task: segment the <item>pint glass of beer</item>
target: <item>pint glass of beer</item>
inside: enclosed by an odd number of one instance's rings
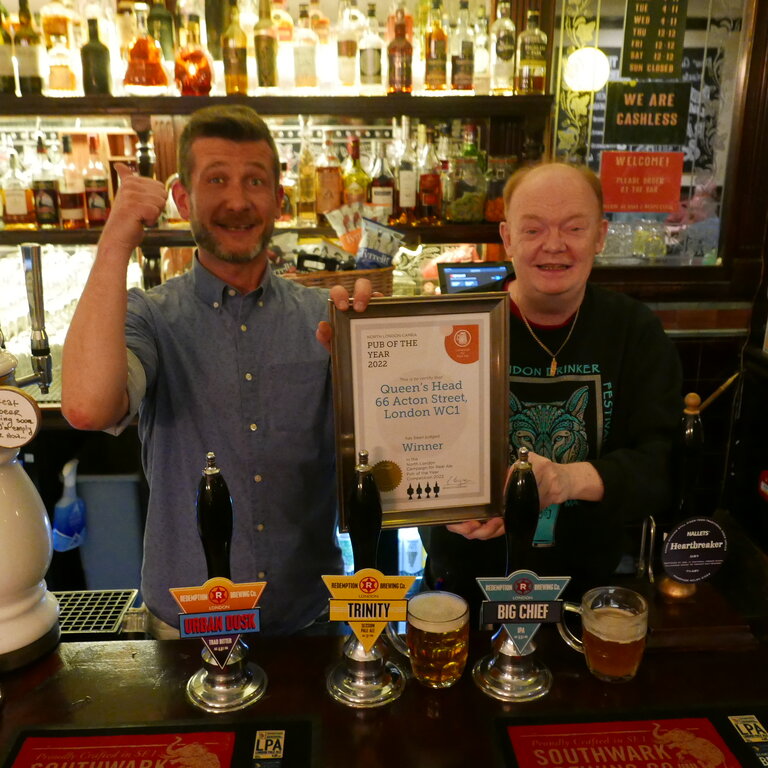
[[[612,682],[629,681],[635,676],[644,652],[647,629],[648,607],[646,600],[634,591],[619,587],[599,587],[589,591],[583,596],[580,610],[583,629],[583,649],[589,670],[600,679]]]
[[[409,599],[407,613],[407,644],[414,677],[423,685],[433,688],[445,688],[451,686],[461,677],[467,662],[469,622],[469,608],[467,602],[461,597],[452,593],[440,591],[429,591],[416,594]]]

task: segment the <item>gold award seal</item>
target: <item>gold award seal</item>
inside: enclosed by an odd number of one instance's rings
[[[380,492],[386,492],[391,491],[398,487],[402,480],[402,471],[398,464],[389,460],[384,460],[375,464],[372,469],[376,484]]]

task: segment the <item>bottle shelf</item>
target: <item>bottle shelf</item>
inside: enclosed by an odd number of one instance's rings
[[[449,224],[434,226],[412,227],[395,227],[406,235],[405,241],[410,247],[420,243],[497,243],[501,242],[497,223],[477,223],[473,224]],[[43,230],[0,230],[0,246],[12,246],[27,242],[68,246],[95,245],[102,231],[95,229],[65,230],[56,229]],[[148,247],[178,247],[194,245],[190,231],[184,228],[160,228],[147,231],[143,244]],[[326,227],[275,227],[275,235],[284,232],[296,232],[303,236],[309,237],[316,236],[335,237],[334,230]]]
[[[134,97],[88,96],[67,98],[0,95],[0,115],[60,115],[64,116],[109,115],[187,115],[202,107],[220,104],[246,103],[264,116],[306,114],[345,116],[359,114],[368,117],[386,118],[403,114],[421,118],[503,117],[507,119],[549,116],[554,98],[550,95],[539,96],[445,95],[438,96],[395,94],[388,96],[304,95],[211,96],[207,97],[161,96]]]

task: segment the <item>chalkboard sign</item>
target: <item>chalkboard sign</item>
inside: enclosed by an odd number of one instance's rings
[[[41,416],[40,410],[35,400],[23,391],[14,387],[0,387],[0,448],[19,448],[30,442],[36,435],[40,426]]]
[[[637,79],[681,79],[683,49],[687,9],[687,0],[628,0],[625,21],[621,73],[622,77]]]

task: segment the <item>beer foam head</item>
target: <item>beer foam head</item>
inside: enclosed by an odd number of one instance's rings
[[[464,599],[452,593],[436,591],[419,593],[410,598],[408,605],[408,623],[414,627],[426,632],[450,632],[461,628],[468,620],[468,606]]]
[[[584,628],[593,635],[603,640],[616,643],[630,643],[641,639],[646,635],[647,627],[647,613],[638,614],[626,609],[610,606],[596,608],[584,613],[583,618]]]

